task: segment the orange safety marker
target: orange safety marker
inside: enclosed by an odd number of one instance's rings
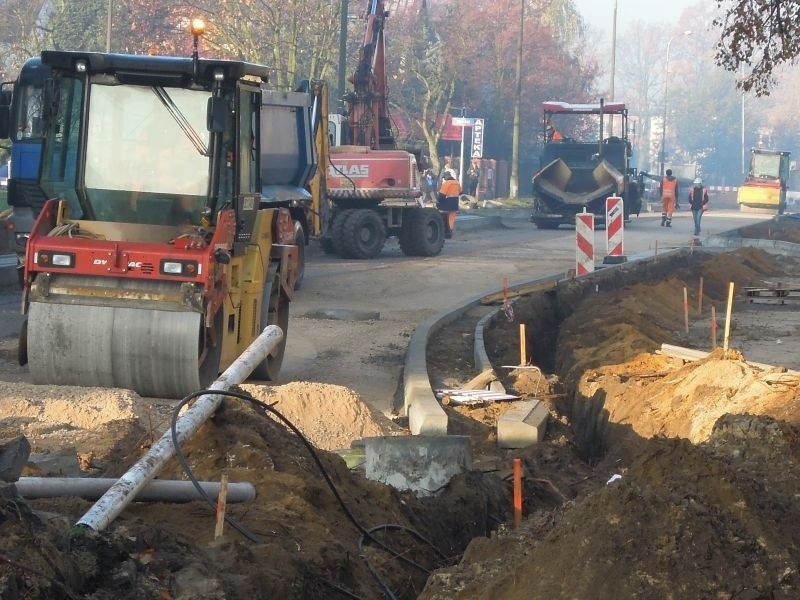
[[[688,333],[689,331],[689,320],[688,311],[689,313],[688,304],[688,294],[687,289],[684,285],[683,290],[683,298],[684,316],[685,332]]]
[[[594,272],[594,214],[585,212],[576,214],[576,274],[579,276]]]
[[[701,275],[699,283],[698,306],[698,314],[701,315],[702,313],[703,294],[704,280],[702,276]]]
[[[521,458],[513,458],[513,499],[514,521],[514,527],[517,528],[521,525],[522,519],[522,479]]]
[[[716,310],[714,305],[712,305],[711,310],[711,328],[712,346],[712,350],[717,348],[717,331]]]

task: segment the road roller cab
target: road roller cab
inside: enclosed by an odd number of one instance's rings
[[[267,324],[277,324],[286,332],[289,302],[298,268],[294,226],[287,209],[261,204],[261,98],[269,69],[247,62],[189,58],[51,51],[42,53],[42,62],[52,70],[44,89],[44,138],[39,184],[48,199],[31,232],[25,262],[23,305],[28,316],[20,338],[20,362],[28,361],[33,382],[130,388],[145,396],[180,397],[208,384],[242,352]],[[275,379],[279,370],[285,345],[285,341],[253,373],[259,379]]]

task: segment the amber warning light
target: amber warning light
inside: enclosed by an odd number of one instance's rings
[[[191,32],[194,37],[198,37],[203,35],[205,31],[205,23],[202,19],[196,18],[191,20],[190,27]]]

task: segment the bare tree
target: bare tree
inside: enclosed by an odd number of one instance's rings
[[[800,52],[800,3],[795,0],[717,0],[718,8],[726,7],[724,14],[714,20],[714,25],[721,29],[720,39],[716,47],[715,61],[727,70],[735,72],[742,70],[744,75],[738,85],[746,91],[753,91],[757,96],[768,95],[776,81],[773,74],[778,65],[794,62]]]
[[[0,69],[4,79],[9,79],[14,77],[26,59],[40,52],[46,45],[46,35],[41,27],[43,0],[6,0],[0,4],[4,16],[0,21],[0,55],[2,59]]]

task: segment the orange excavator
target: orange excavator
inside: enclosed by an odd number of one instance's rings
[[[385,21],[389,14],[382,0],[370,0],[366,15],[365,34],[355,72],[349,79],[353,89],[344,97],[347,107],[346,119],[336,120],[337,115],[326,115],[326,101],[319,100],[318,122],[328,133],[318,147],[321,164],[328,163],[325,189],[319,195],[320,239],[324,251],[348,258],[373,258],[381,252],[387,237],[396,236],[404,254],[411,256],[434,256],[441,251],[445,237],[445,226],[441,213],[434,207],[424,205],[420,185],[420,172],[415,155],[397,148],[387,107],[386,48],[384,33]]]

